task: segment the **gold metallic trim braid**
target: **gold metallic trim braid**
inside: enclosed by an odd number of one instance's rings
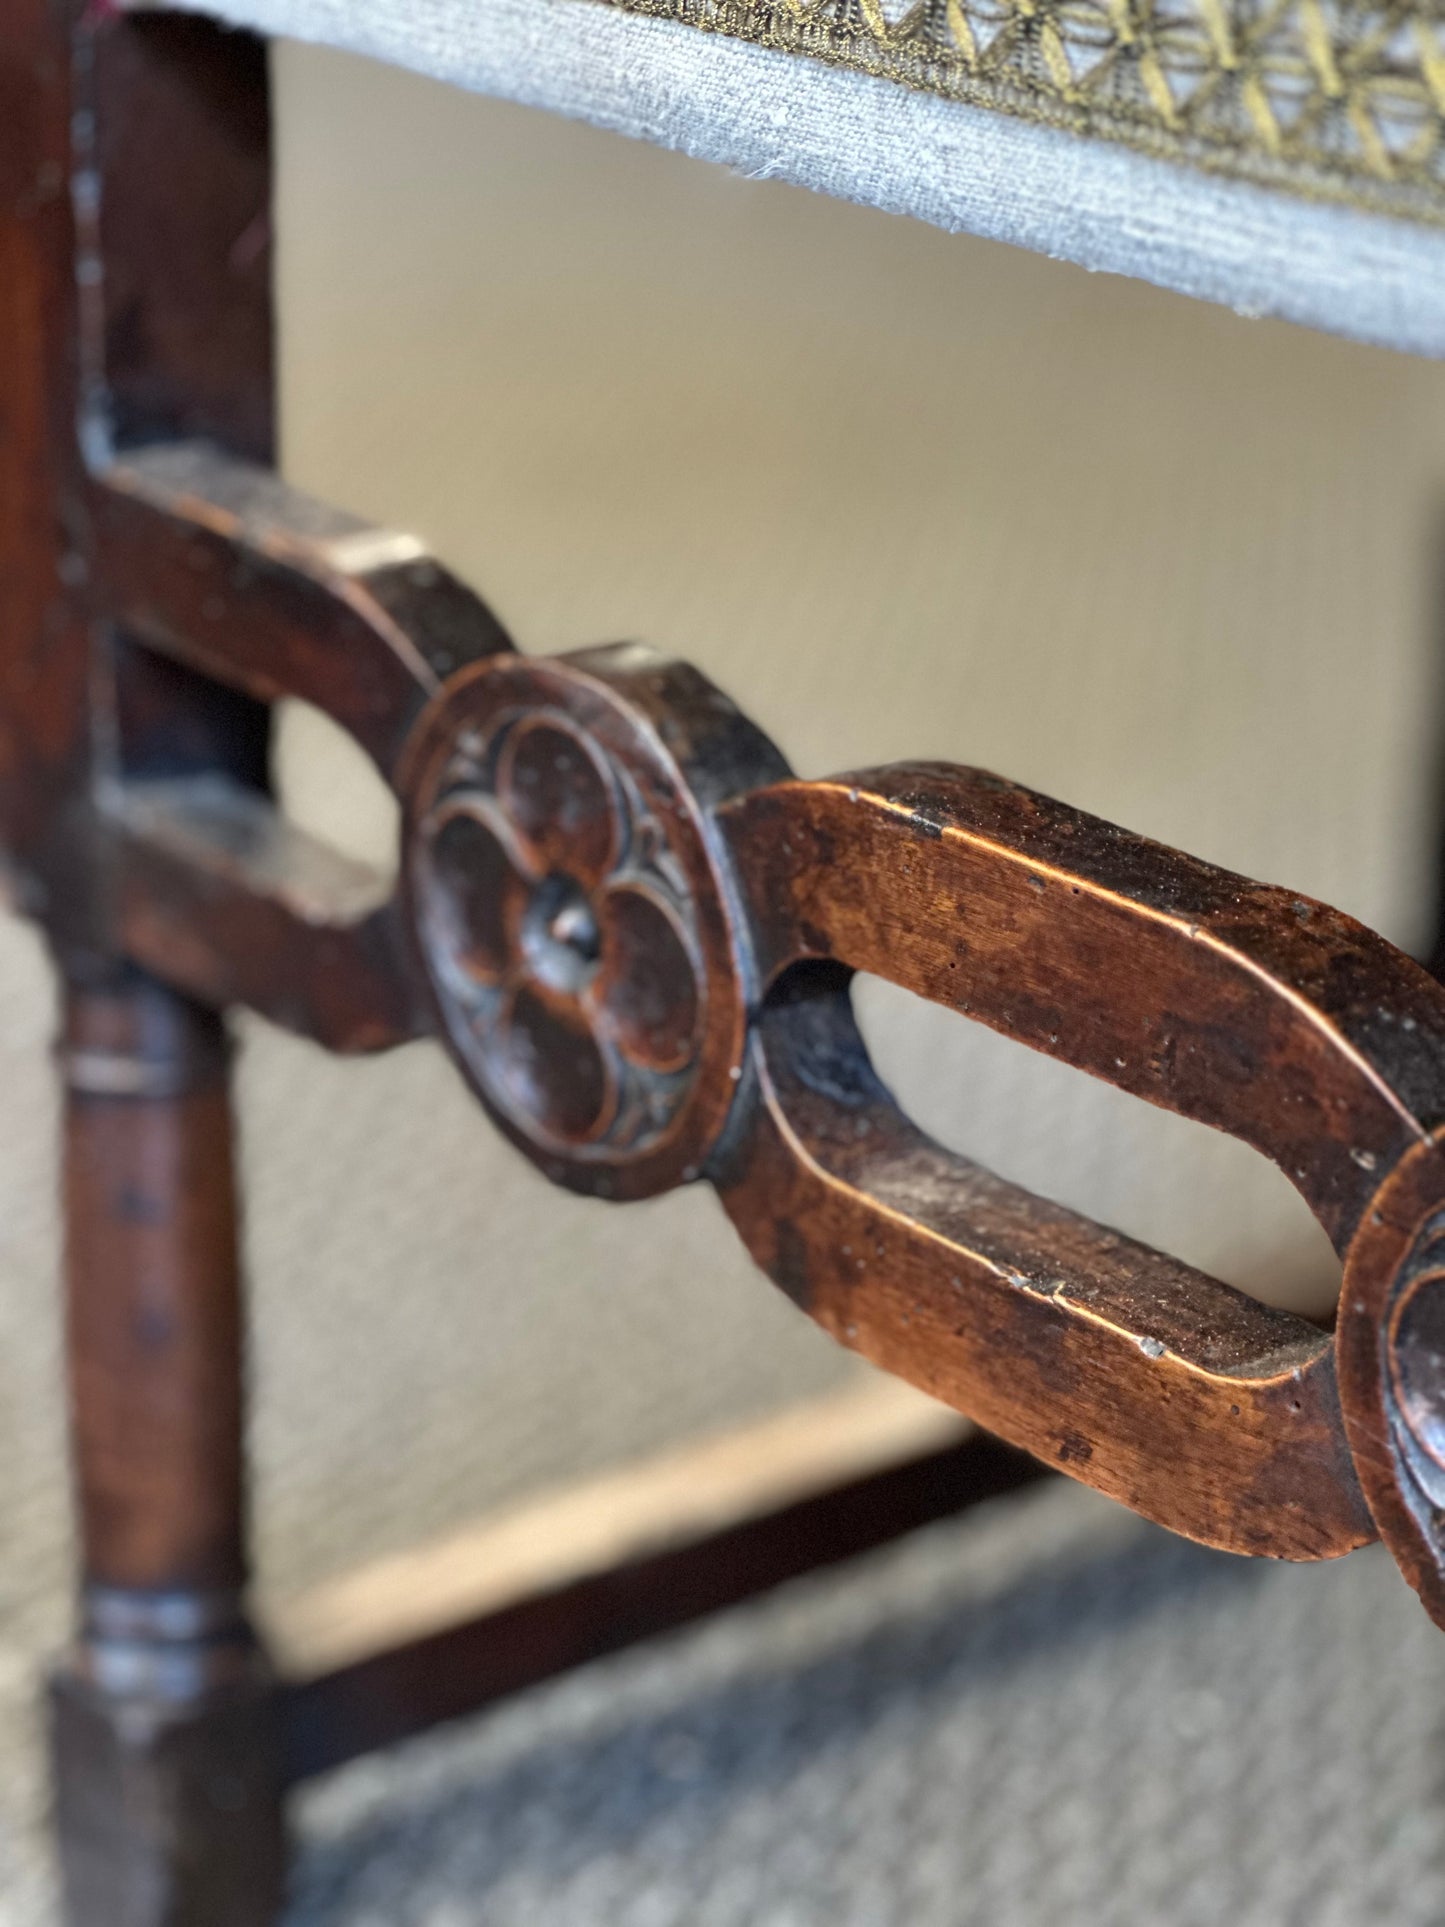
[[[1363,0],[601,0],[629,12],[667,18],[775,49],[821,59],[944,96],[1303,194],[1445,223],[1445,5],[1439,0],[1368,4]]]

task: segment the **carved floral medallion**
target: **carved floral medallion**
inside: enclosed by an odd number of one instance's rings
[[[408,881],[423,957],[451,1047],[493,1113],[551,1177],[605,1195],[636,1195],[696,1174],[739,1081],[745,1018],[724,894],[694,788],[716,732],[713,711],[737,714],[697,673],[629,647],[549,660],[493,659],[461,680],[423,730],[409,812]]]

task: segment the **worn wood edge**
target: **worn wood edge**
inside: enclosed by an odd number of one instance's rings
[[[1445,1006],[1430,975],[1368,928],[1325,905],[1240,876],[985,772],[964,766],[903,764],[815,781],[789,779],[730,802],[717,819],[741,875],[770,986],[803,958],[828,956],[869,971],[1141,1099],[1227,1132],[1272,1159],[1305,1198],[1341,1254],[1381,1172],[1423,1136],[1438,1099],[1425,1065],[1445,1066]],[[988,888],[1062,891],[1056,928],[1067,931],[1081,910],[1124,920],[1110,939],[1147,939],[1173,973],[1208,964],[1224,973],[1216,988],[1261,999],[1260,1011],[1284,1014],[1300,1046],[1318,1054],[1311,1081],[1334,1080],[1358,1132],[1352,1142],[1321,1142],[1305,1157],[1277,1113],[1268,1120],[1212,1102],[1182,1101],[1175,1077],[1158,1075],[1148,1054],[1120,1043],[1099,1050],[1063,1021],[1047,1032],[1032,1022],[1028,1002],[978,982],[932,973],[925,953],[944,927],[927,920],[890,943],[852,899],[793,902],[798,878],[871,875],[884,857],[919,875],[943,899],[962,888],[961,864],[979,863]],[[1039,812],[1041,825],[971,820],[978,791],[1005,796]],[[1320,962],[1344,946],[1354,969],[1341,974],[1346,996]],[[1405,1043],[1377,1034],[1382,1002],[1398,1014]],[[1108,995],[1102,1005],[1116,1021],[1122,1000]],[[1370,995],[1358,991],[1361,971],[1374,982]],[[1143,868],[1131,883],[1126,870],[1131,860]],[[897,793],[905,781],[917,785],[918,795]]]
[[[334,1052],[350,1053],[387,1049],[425,1034],[426,1025],[406,962],[407,946],[390,878],[346,857],[292,824],[269,798],[217,775],[115,785],[104,806],[114,845],[114,909],[118,935],[127,955],[200,1001],[217,1006],[239,1003]]]
[[[900,1216],[821,1160],[765,1069],[766,1112],[754,1125],[754,1153],[776,1164],[775,1174],[740,1169],[719,1188],[724,1206],[755,1262],[830,1336],[881,1369],[962,1410],[1015,1450],[1031,1454],[1168,1529],[1230,1554],[1311,1561],[1342,1556],[1378,1536],[1344,1439],[1330,1337],[1319,1331],[1317,1353],[1258,1377],[1209,1371],[1166,1346],[1145,1351],[1136,1332],[1084,1305],[1007,1288],[1009,1308],[1034,1324],[1058,1320],[1049,1350],[1053,1361],[1033,1399],[1021,1390],[1023,1327],[1015,1322],[1000,1347],[994,1295],[974,1299],[975,1346],[960,1352],[940,1329],[927,1334],[920,1299],[907,1317],[892,1316],[886,1292],[872,1301],[823,1302],[786,1275],[768,1245],[768,1227],[823,1220],[818,1199],[828,1195],[861,1217],[847,1240],[860,1248],[868,1235],[860,1226],[886,1217],[917,1246],[956,1264],[952,1242],[922,1222]],[[1260,1475],[1288,1467],[1287,1488],[1270,1493]],[[1059,1397],[1059,1371],[1070,1375],[1078,1396]],[[1101,1351],[1096,1359],[1079,1356],[1079,1342],[1090,1336]],[[980,1365],[978,1345],[994,1355],[998,1369]],[[1120,1397],[1119,1367],[1129,1371],[1129,1396]],[[815,1194],[801,1201],[787,1186],[800,1183]],[[784,1193],[770,1190],[778,1169],[784,1173]]]
[[[293,1597],[262,1601],[261,1614],[271,1650],[283,1672],[297,1678],[324,1673],[541,1594],[716,1534],[751,1518],[782,1510],[803,1499],[960,1442],[974,1429],[949,1408],[881,1373],[861,1385],[668,1453],[553,1491],[426,1544],[387,1556]]]
[[[100,602],[153,649],[264,702],[294,696],[314,704],[350,733],[392,783],[402,749],[418,714],[457,668],[511,650],[511,641],[488,607],[411,535],[374,525],[292,488],[271,471],[203,443],[177,441],[131,451],[92,475]]]

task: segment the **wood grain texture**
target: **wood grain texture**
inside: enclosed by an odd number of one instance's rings
[[[1422,970],[1328,907],[1222,872],[982,773],[922,765],[801,784],[723,696],[681,667],[627,648],[541,665],[495,649],[443,680],[390,615],[367,617],[384,671],[362,706],[406,811],[405,883],[417,954],[433,981],[433,1017],[499,1124],[553,1178],[620,1198],[710,1173],[755,1257],[833,1335],[1056,1464],[1182,1532],[1231,1549],[1310,1559],[1346,1551],[1374,1534],[1343,1435],[1329,1335],[949,1157],[912,1130],[874,1080],[846,1011],[845,972],[868,968],[1151,1101],[1235,1134],[1278,1162],[1343,1249],[1383,1178],[1440,1114],[1445,1047],[1442,995]],[[210,994],[238,994],[335,1044],[405,1035],[407,996],[386,1016],[386,944],[327,979],[286,933],[319,923],[317,900],[275,866],[285,845],[256,804],[208,808],[195,782],[128,794],[125,923],[147,954]],[[358,603],[325,556],[327,518],[261,479],[170,448],[127,496],[165,495],[163,547],[180,527],[226,519],[226,543],[260,541],[350,625]],[[302,687],[355,728],[357,692],[324,647],[312,661],[287,625],[247,630],[248,577],[224,651],[226,678],[258,695]],[[147,635],[199,666],[187,580],[168,560],[130,610]],[[608,932],[617,892],[637,901],[643,938]],[[179,475],[218,479],[222,508],[171,487]],[[141,581],[150,534],[136,524],[124,566]],[[415,609],[439,587],[409,584]],[[442,584],[440,629],[455,603]]]
[[[542,665],[511,654],[454,584],[412,577],[397,540],[358,532],[250,470],[170,447],[108,476],[121,541],[106,577],[147,639],[257,697],[304,692],[368,744],[404,800],[406,899],[437,1025],[500,1126],[554,1179],[622,1198],[709,1173],[758,1262],[834,1335],[1045,1458],[1182,1532],[1236,1550],[1310,1559],[1345,1552],[1375,1531],[1345,1444],[1330,1336],[948,1156],[910,1127],[872,1077],[846,1008],[846,971],[869,969],[1153,1102],[1236,1135],[1279,1163],[1343,1251],[1384,1178],[1445,1112],[1445,999],[1422,970],[1328,907],[1218,870],[982,773],[924,764],[801,784],[724,697],[683,668],[626,648]],[[204,796],[194,783],[126,798],[124,925],[143,952],[208,994],[240,995],[332,1043],[392,1041],[408,1031],[404,962],[387,1012],[388,933],[361,918],[333,980],[316,967],[319,906],[299,878],[306,860],[255,804]],[[198,528],[246,565],[209,641],[194,586],[213,565],[169,552]],[[458,608],[476,654],[448,677]],[[374,930],[370,962],[352,938]]]
[[[1380,939],[1324,905],[1215,869],[979,771],[908,765],[752,793],[722,812],[771,1000],[756,1037],[757,1119],[720,1174],[725,1201],[759,1262],[842,1340],[1161,1521],[1219,1545],[1301,1558],[1345,1550],[1379,1526],[1438,1614],[1440,1559],[1430,1493],[1442,1494],[1431,1217],[1418,1197],[1403,1251],[1388,1242],[1396,1171],[1428,1172],[1445,1092],[1445,998],[1431,977]],[[909,1127],[869,1071],[844,998],[848,970],[870,970],[1150,1101],[1239,1136],[1279,1164],[1349,1261],[1341,1332],[1352,1443],[1369,1510],[1350,1465],[1329,1338],[953,1158]]]
[[[81,1532],[89,1577],[102,1585],[146,1590],[235,1588],[241,1583],[240,1282],[226,1047],[219,1018],[124,970],[69,990],[62,1058],[66,1098],[65,1208],[72,1396]]]
[[[269,470],[202,443],[159,443],[110,463],[96,483],[97,565],[101,596],[130,634],[147,644],[131,661],[168,657],[191,672],[213,708],[238,694],[262,705],[293,696],[322,707],[370,753],[391,782],[417,719],[450,673],[509,647],[486,606],[438,565],[415,539],[370,525],[289,489]],[[400,906],[384,889],[362,906],[344,864],[329,862],[266,801],[263,781],[215,783],[226,762],[215,744],[209,760],[185,764],[189,788],[122,785],[105,791],[99,823],[110,921],[127,952],[197,997],[240,1001],[334,1049],[370,1050],[406,1041],[427,1026]],[[175,705],[139,774],[169,779],[186,706]],[[135,762],[123,703],[119,734],[124,762]]]
[[[868,969],[1151,1101],[1239,1136],[1278,1162],[1343,1251],[1388,1172],[1429,1134],[1445,1094],[1445,999],[1429,976],[1371,933],[1326,907],[1212,868],[979,771],[909,766],[754,792],[722,812],[772,1004],[757,1034],[759,1123],[723,1171],[723,1195],[755,1256],[845,1342],[1160,1520],[1216,1544],[1301,1558],[1345,1550],[1373,1531],[1345,1450],[1329,1337],[955,1160],[912,1130],[870,1075],[843,999],[847,970]]]
[[[391,779],[410,727],[447,675],[510,646],[506,634],[482,601],[447,572],[415,537],[376,527],[287,487],[272,471],[196,441],[138,448],[105,467],[96,485],[97,562],[108,607],[120,621],[155,647],[175,653],[192,666],[267,703],[291,695],[323,708],[362,745]]]
[[[837,971],[799,977],[765,1014],[755,1039],[756,1112],[716,1175],[723,1202],[756,1262],[836,1339],[1039,1457],[1174,1530],[1226,1550],[1305,1560],[1339,1555],[1376,1536],[1342,1437],[1330,1336],[1299,1318],[1266,1308],[1199,1272],[1008,1183],[931,1142],[901,1114],[869,1066]]]
[[[52,1688],[51,1731],[67,1921],[79,1927],[265,1926],[279,1906],[284,1855],[280,1802],[280,1734],[273,1681],[246,1615],[242,1423],[243,1345],[234,1150],[224,1020],[130,968],[107,965],[68,979],[64,1042],[67,1347],[82,1580],[78,1637]]]
[[[1342,1253],[1382,1173],[1445,1114],[1445,1001],[1432,977],[1380,938],[1327,905],[1232,874],[980,771],[924,763],[775,788],[746,798],[725,813],[722,825],[737,859],[765,979],[804,957],[830,957],[886,978],[1149,1101],[1242,1138],[1271,1158],[1300,1191]]]

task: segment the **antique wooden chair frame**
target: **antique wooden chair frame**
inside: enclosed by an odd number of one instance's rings
[[[1235,1551],[1317,1560],[1381,1537],[1441,1623],[1445,1498],[1445,991],[1384,941],[1321,904],[1224,873],[977,771],[917,764],[799,783],[770,743],[693,669],[632,645],[527,659],[481,602],[418,544],[302,498],[274,476],[267,68],[262,42],[164,12],[123,18],[73,0],[10,0],[0,19],[0,817],[16,905],[43,925],[62,981],[68,1342],[82,1567],[79,1634],[52,1694],[60,1838],[72,1922],[258,1927],[280,1904],[285,1786],[362,1751],[899,1531],[1055,1464],[1177,1531]],[[461,1626],[300,1679],[277,1679],[246,1613],[240,1284],[224,1008],[237,1003],[345,1052],[438,1034],[498,1126],[556,1182],[622,1200],[709,1180],[760,1267],[835,1338],[990,1428],[820,1490],[763,1495],[757,1508],[559,1579]],[[1241,1137],[1283,1168],[1331,1236],[1345,1269],[1335,1331],[1262,1307],[1202,1274],[997,1179],[925,1140],[877,1082],[852,1022],[846,983],[858,968],[890,979],[1142,1097]],[[325,710],[365,749],[403,803],[402,879],[392,890],[290,827],[268,793],[268,710],[288,696]]]

